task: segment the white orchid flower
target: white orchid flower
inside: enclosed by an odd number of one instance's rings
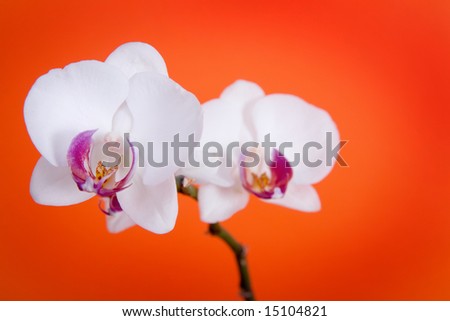
[[[32,87],[25,101],[24,113],[26,125],[31,139],[42,156],[39,160],[33,172],[30,185],[30,191],[33,198],[39,204],[58,206],[70,205],[82,202],[96,195],[100,197],[102,210],[107,214],[107,227],[112,232],[119,232],[135,224],[156,233],[165,233],[173,229],[178,212],[177,193],[174,176],[177,168],[171,161],[165,168],[151,168],[145,161],[143,166],[138,166],[136,148],[131,147],[127,150],[123,134],[129,133],[130,140],[142,143],[145,148],[148,142],[153,142],[157,151],[163,142],[170,142],[177,133],[183,138],[191,134],[198,135],[201,128],[202,117],[200,105],[195,96],[182,88],[168,77],[164,60],[154,48],[144,43],[127,43],[116,49],[104,62],[94,61],[83,61],[70,64],[62,69],[55,69],[40,77]],[[131,166],[126,167],[124,157],[120,157],[119,164],[109,167],[104,165],[104,161],[111,162],[111,158],[106,159],[102,152],[103,145],[109,142],[120,142],[120,147],[116,150],[123,156],[129,151]]]
[[[200,185],[198,195],[201,218],[204,222],[211,223],[219,222],[227,219],[247,205],[251,193],[266,202],[305,212],[314,212],[320,210],[321,206],[319,196],[312,185],[320,181],[331,171],[332,165],[326,165],[325,153],[326,133],[331,133],[333,147],[339,142],[339,135],[336,126],[327,112],[310,104],[295,96],[286,94],[275,94],[265,95],[262,89],[254,83],[240,80],[225,89],[219,98],[207,102],[203,105],[204,113],[204,127],[201,141],[203,145],[211,141],[219,142],[225,150],[233,142],[239,142],[240,147],[246,142],[263,142],[266,135],[270,134],[271,141],[275,142],[277,147],[271,149],[270,162],[265,163],[261,146],[248,150],[259,155],[261,161],[257,167],[248,167],[240,166],[241,161],[246,160],[238,147],[234,151],[231,167],[226,167],[226,160],[222,158],[222,165],[217,167],[213,171],[209,168],[201,168],[202,173],[197,174],[198,178],[205,177],[204,181],[211,181],[213,175],[220,175],[220,179],[214,184],[207,183]],[[296,166],[291,166],[295,161],[295,152],[302,152],[302,146],[309,142],[322,144],[323,149],[310,149],[309,157],[312,161],[321,160],[322,165],[314,167],[309,167],[302,163]],[[292,148],[286,149],[282,153],[277,148],[284,142],[293,143]],[[227,183],[223,183],[224,175],[229,178]]]

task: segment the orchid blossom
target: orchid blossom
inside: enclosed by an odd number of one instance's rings
[[[309,142],[315,142],[324,146],[327,132],[331,133],[332,143],[336,144],[339,140],[337,128],[328,113],[295,96],[286,94],[275,94],[265,95],[262,89],[254,83],[240,80],[225,89],[218,99],[214,99],[203,104],[204,116],[204,125],[201,144],[212,141],[219,142],[224,148],[235,142],[242,144],[246,142],[263,142],[266,135],[270,134],[271,140],[278,146],[286,142],[291,142],[293,147],[282,152],[277,147],[271,149],[270,162],[264,162],[264,156],[259,146],[249,150],[261,157],[258,166],[250,167],[241,166],[247,157],[238,149],[234,151],[231,167],[224,162],[213,170],[209,168],[202,168],[199,177],[220,176],[221,180],[214,184],[208,183],[200,185],[198,195],[201,219],[209,224],[226,220],[247,205],[251,193],[266,202],[305,212],[319,211],[321,206],[319,196],[312,185],[318,182],[328,175],[332,167],[325,162],[325,149],[311,149],[310,157],[315,160],[321,160],[322,164],[315,167],[309,167],[301,163],[294,167],[295,151],[302,151],[302,146]],[[228,182],[222,182],[225,176]]]
[[[83,61],[70,64],[62,69],[54,69],[39,78],[32,87],[25,101],[24,113],[27,129],[34,144],[42,156],[37,163],[32,175],[30,186],[31,197],[39,204],[58,206],[71,205],[85,201],[98,194],[101,210],[107,214],[107,227],[112,232],[119,232],[135,224],[156,233],[166,233],[174,227],[178,210],[176,182],[174,176],[178,169],[172,161],[164,168],[149,167],[145,161],[142,167],[137,163],[138,151],[131,142],[124,141],[124,134],[128,132],[130,140],[146,144],[153,141],[156,152],[163,142],[170,141],[177,133],[183,138],[191,134],[200,135],[202,116],[200,105],[195,96],[182,88],[168,77],[164,60],[154,48],[144,43],[127,43],[117,48],[105,61]],[[119,163],[108,167],[104,161],[112,161],[102,154],[102,147],[109,142],[119,142],[117,152],[123,156],[127,151],[131,156],[131,163],[127,165],[121,157]]]

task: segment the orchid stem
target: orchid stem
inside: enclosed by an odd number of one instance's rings
[[[251,285],[246,255],[247,253],[246,248],[239,243],[233,236],[218,223],[209,224],[209,233],[223,240],[233,252],[235,256],[239,271],[240,277],[240,293],[243,298],[248,301],[252,301],[255,300]],[[181,176],[177,176],[176,179],[178,193],[186,195],[198,201],[198,191],[197,187],[187,184],[189,185],[184,184],[185,177]]]
[[[248,266],[246,256],[246,248],[236,241],[231,234],[227,231],[218,223],[214,223],[209,225],[209,232],[213,235],[218,237],[224,241],[233,251],[235,255],[239,270],[240,276],[240,283],[241,295],[245,300],[249,301],[253,301],[255,300],[253,292],[251,288],[250,278],[248,270]]]
[[[186,195],[196,200],[197,202],[198,198],[198,188],[192,185],[185,185],[184,180],[185,182],[185,177],[183,176],[176,176],[176,184],[178,193]]]

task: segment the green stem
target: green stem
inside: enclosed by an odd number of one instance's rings
[[[224,241],[233,251],[235,255],[239,270],[240,276],[240,283],[241,295],[245,300],[250,301],[254,301],[255,299],[251,287],[247,261],[246,256],[246,249],[239,243],[234,239],[232,235],[228,232],[218,223],[214,223],[209,225],[209,232],[213,235],[218,237]]]
[[[196,200],[198,200],[198,190],[195,186],[191,185],[189,185],[185,186],[184,183],[185,177],[183,176],[176,176],[176,181],[177,189],[178,193],[186,195]]]
[[[235,240],[233,236],[218,223],[209,224],[209,233],[223,240],[233,252],[235,256],[239,271],[240,277],[240,284],[241,296],[246,300],[251,301],[255,300],[251,286],[246,255],[246,249],[239,242]],[[176,178],[177,188],[178,192],[188,196],[198,201],[198,190],[195,186],[191,185],[186,186],[183,184],[184,180],[184,176],[177,176]]]

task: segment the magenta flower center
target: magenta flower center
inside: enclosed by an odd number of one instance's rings
[[[261,170],[261,165],[256,168],[240,166],[240,170],[241,182],[243,187],[249,192],[263,199],[275,199],[283,197],[287,189],[288,184],[293,175],[293,172],[290,164],[287,160],[278,150],[274,149],[272,154],[272,158],[269,164],[265,164],[264,170]],[[265,160],[261,159],[262,163]]]
[[[117,198],[117,193],[130,186],[129,184],[134,173],[134,152],[132,147],[131,150],[133,157],[133,162],[127,174],[121,180],[116,180],[116,175],[120,165],[116,165],[109,167],[105,166],[103,161],[98,161],[94,170],[91,166],[91,156],[93,144],[93,136],[96,130],[83,131],[75,137],[70,144],[67,156],[68,164],[72,172],[72,176],[80,191],[83,191],[97,194],[101,198],[100,209],[107,214],[111,214],[122,211],[120,204]]]

